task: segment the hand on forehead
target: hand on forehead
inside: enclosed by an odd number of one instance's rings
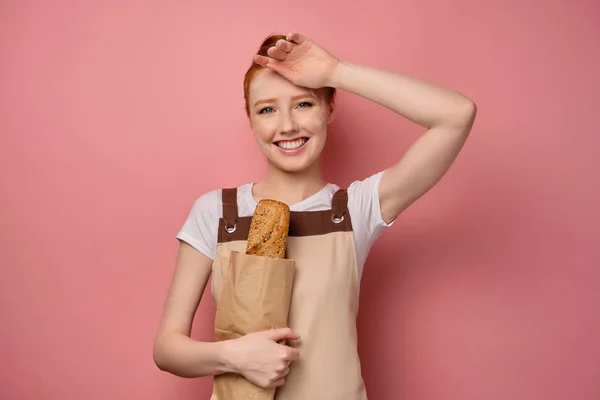
[[[322,90],[310,89],[296,85],[277,73],[266,69],[261,71],[254,76],[250,85],[250,98],[252,103],[265,98],[284,99],[304,94],[310,96],[319,101],[323,99],[324,95]]]

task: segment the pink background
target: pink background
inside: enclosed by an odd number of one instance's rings
[[[371,399],[450,400],[590,400],[600,398],[600,283],[598,160],[598,122],[600,7],[595,1],[518,1],[372,0],[354,6],[346,1],[258,2],[3,1],[0,10],[0,150],[1,205],[0,346],[0,397],[7,400],[208,399],[211,379],[186,380],[158,371],[152,360],[153,335],[172,271],[177,244],[175,236],[196,197],[208,190],[255,180],[264,167],[243,112],[242,79],[252,54],[266,34],[294,29],[307,34],[342,58],[415,75],[457,88],[478,102],[479,114],[472,136],[450,173],[435,189],[407,211],[374,247],[363,280],[359,326],[364,375]],[[338,119],[333,126],[326,156],[328,178],[343,185],[393,164],[422,130],[383,109],[347,93],[340,93]],[[194,338],[211,340],[213,303],[205,296],[195,323]]]

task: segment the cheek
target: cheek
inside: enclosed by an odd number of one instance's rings
[[[303,118],[303,126],[309,131],[313,133],[320,133],[326,129],[327,125],[327,117],[324,113],[318,112],[320,113],[308,114]]]
[[[252,130],[257,138],[262,141],[271,141],[274,132],[273,123],[269,121],[263,121],[254,122],[252,126]]]

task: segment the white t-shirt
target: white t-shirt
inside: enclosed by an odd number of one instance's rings
[[[352,182],[348,188],[348,208],[354,233],[359,273],[361,278],[364,265],[369,252],[374,242],[382,233],[384,229],[393,223],[387,224],[382,218],[379,199],[379,186],[383,171],[364,179]],[[216,250],[219,220],[222,216],[222,190],[218,189],[205,193],[194,202],[188,217],[176,238],[186,242],[210,258],[214,260]],[[318,211],[330,209],[333,195],[340,188],[334,184],[327,184],[322,190],[310,197],[289,207],[291,211]],[[253,215],[257,203],[252,194],[252,183],[248,183],[237,188],[238,216],[244,217]]]

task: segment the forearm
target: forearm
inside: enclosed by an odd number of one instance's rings
[[[227,341],[219,342],[201,342],[195,341],[187,336],[179,333],[172,333],[156,340],[154,347],[154,359],[157,366],[162,370],[182,377],[191,378],[216,375],[235,371],[229,356]]]
[[[466,97],[452,90],[420,79],[345,61],[340,61],[331,77],[331,86],[351,92],[384,106],[412,121],[427,128],[438,126],[453,126],[462,127],[471,123],[475,105]]]

